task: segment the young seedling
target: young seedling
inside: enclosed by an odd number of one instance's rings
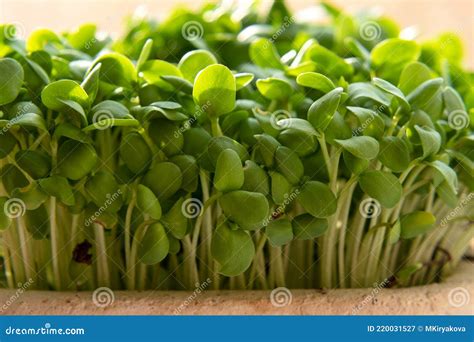
[[[316,25],[284,20],[292,16],[280,0],[263,15],[235,6],[208,5],[197,11],[180,10],[161,23],[145,19],[131,22],[125,35],[115,41],[98,37],[95,25],[87,24],[70,33],[57,34],[47,29],[37,29],[25,40],[0,37],[0,221],[2,286],[13,288],[28,281],[33,288],[52,290],[92,290],[100,286],[131,290],[158,289],[162,290],[191,289],[210,278],[213,289],[239,289],[368,287],[376,283],[407,287],[441,280],[455,269],[473,236],[474,142],[474,74],[462,67],[462,41],[450,33],[423,43],[401,39],[395,22],[369,14],[356,17],[323,3],[330,20]],[[187,21],[200,22],[204,31],[190,39],[180,26]],[[368,19],[379,34],[368,37],[364,28]],[[1,25],[0,30],[11,33],[10,25]],[[234,13],[245,13],[237,22]]]

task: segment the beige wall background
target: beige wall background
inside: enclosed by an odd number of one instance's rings
[[[0,22],[13,22],[18,24],[23,34],[27,34],[37,27],[46,27],[61,31],[72,28],[84,22],[96,22],[102,30],[116,35],[121,32],[124,17],[133,12],[139,7],[145,8],[149,15],[163,18],[169,10],[178,5],[197,7],[205,1],[199,0],[181,0],[177,1],[167,0],[0,0]],[[466,51],[465,64],[474,69],[474,0],[333,0],[332,3],[342,7],[351,13],[370,7],[374,7],[398,21],[402,27],[416,26],[420,33],[420,38],[428,38],[444,31],[456,32],[461,35],[465,43]],[[300,10],[316,3],[310,0],[287,0],[288,5],[295,10]]]

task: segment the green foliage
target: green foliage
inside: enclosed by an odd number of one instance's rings
[[[179,9],[162,22],[144,18],[130,19],[124,35],[116,40],[98,34],[96,26],[90,23],[60,35],[48,29],[35,29],[25,40],[8,37],[16,28],[9,24],[0,26],[0,227],[3,239],[1,255],[5,260],[5,284],[25,283],[30,275],[39,289],[92,290],[101,285],[116,289],[192,289],[204,279],[212,278],[214,288],[270,289],[280,285],[304,288],[369,287],[390,277],[399,286],[425,284],[448,274],[460,259],[472,234],[470,198],[474,187],[474,160],[474,86],[472,72],[463,68],[463,46],[458,37],[449,32],[423,42],[400,39],[400,28],[390,18],[367,12],[355,16],[326,3],[321,4],[329,19],[316,25],[296,21],[283,1],[273,1],[266,16],[258,15],[258,2],[247,8],[235,1],[223,6],[213,2],[198,10]],[[204,30],[192,36],[185,27],[191,22]],[[453,258],[447,264],[438,252],[445,251]],[[366,23],[373,24],[377,32],[371,36]]]

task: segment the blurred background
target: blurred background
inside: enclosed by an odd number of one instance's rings
[[[116,36],[122,33],[124,18],[138,10],[150,16],[162,18],[173,8],[180,5],[195,8],[211,1],[193,0],[180,0],[176,1],[166,0],[0,0],[0,22],[14,23],[23,30],[22,34],[26,35],[37,27],[46,27],[61,31],[70,30],[82,23],[89,22],[97,23],[100,29]],[[474,69],[474,0],[333,0],[332,3],[352,13],[368,8],[384,13],[396,20],[403,27],[417,27],[420,40],[435,36],[438,33],[446,31],[457,33],[461,36],[465,44],[465,55],[464,64]],[[294,10],[298,11],[313,6],[317,1],[303,0],[287,0],[287,4]],[[305,11],[300,14],[312,15],[310,11]]]

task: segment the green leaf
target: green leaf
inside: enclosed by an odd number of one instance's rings
[[[310,73],[315,71],[317,67],[316,63],[312,61],[305,61],[300,64],[287,67],[285,71],[287,76],[297,77],[301,74],[306,73]]]
[[[32,235],[33,239],[38,240],[47,239],[50,233],[50,228],[48,212],[43,204],[35,210],[27,210],[25,217],[25,225],[29,233]]]
[[[442,96],[441,87],[444,82],[443,78],[438,78],[430,80],[423,83],[407,95],[407,100],[411,105],[413,109],[419,109],[423,110],[428,113],[432,116],[436,114],[430,109],[434,108],[431,106],[437,105],[437,101],[441,107]]]
[[[0,170],[0,174],[2,181],[3,188],[5,189],[8,194],[12,194],[13,191],[17,188],[22,188],[28,186],[29,183],[24,174],[15,165],[11,164],[5,164]]]
[[[218,64],[211,65],[202,70],[196,77],[193,90],[193,95],[195,103],[211,116],[216,117],[229,112],[235,107],[236,91],[236,84],[234,76],[226,66]]]
[[[328,217],[332,215],[336,212],[337,206],[337,200],[335,195],[330,189],[328,185],[317,181],[308,181],[302,186],[299,194],[297,198],[299,202],[308,213],[315,217],[322,218]]]
[[[46,193],[41,189],[39,185],[35,182],[36,183],[31,183],[28,187],[20,189],[19,188],[15,189],[12,193],[12,197],[20,200],[24,203],[27,210],[36,210],[46,201],[48,197]]]
[[[405,215],[400,218],[401,231],[401,238],[406,239],[410,239],[424,234],[433,229],[435,225],[436,219],[433,214],[423,211],[416,211]]]
[[[371,58],[373,65],[380,66],[385,64],[390,65],[396,65],[405,64],[409,62],[414,61],[419,57],[420,53],[420,49],[417,43],[413,41],[404,40],[397,38],[390,38],[392,39],[387,39],[381,42],[374,47],[371,52]]]
[[[62,137],[63,137],[78,141],[82,143],[91,144],[93,143],[92,139],[82,130],[76,126],[73,125],[69,123],[63,123],[59,125],[58,125],[55,130],[53,135],[54,139],[58,140]]]
[[[30,127],[34,127],[39,129],[43,131],[47,131],[46,124],[42,116],[39,115],[35,113],[27,113],[25,114],[21,114],[9,121],[4,120],[6,121],[1,120],[0,122],[0,126],[17,126],[24,127],[22,126]]]
[[[279,172],[270,171],[271,183],[271,193],[273,201],[278,205],[282,205],[287,199],[290,194],[293,187],[291,183]]]
[[[9,155],[13,150],[16,146],[17,142],[16,138],[7,130],[3,131],[3,134],[0,134],[0,159],[2,159]],[[8,124],[8,121],[5,123]]]
[[[324,93],[327,93],[336,88],[333,82],[327,77],[322,74],[313,72],[306,72],[298,75],[296,80],[298,84],[302,86],[307,87],[318,90]]]
[[[290,128],[290,129],[299,131],[311,136],[317,136],[318,134],[311,124],[307,121],[303,119],[297,118],[288,118],[290,119],[285,119],[277,120],[279,121],[275,123],[283,128]]]
[[[162,215],[162,211],[161,206],[158,200],[152,191],[147,187],[141,184],[139,184],[137,188],[137,206],[143,214],[150,216],[153,219],[160,220]]]
[[[443,98],[445,106],[445,110],[449,113],[453,112],[454,111],[461,111],[465,112],[466,110],[462,97],[459,94],[455,89],[449,86],[444,89],[443,94]]]
[[[343,89],[339,87],[331,91],[320,98],[314,102],[311,106],[308,111],[308,120],[316,130],[323,131],[327,128],[331,121],[339,105],[340,100]]]
[[[389,172],[385,171],[372,170],[362,173],[359,177],[359,184],[363,191],[371,197],[379,201],[381,205],[387,208],[392,208],[399,202],[403,191],[399,179]]]
[[[214,137],[209,140],[207,147],[208,153],[211,163],[215,166],[220,155],[225,149],[231,149],[235,151],[239,156],[242,162],[243,162],[250,158],[247,150],[244,146],[235,140],[225,136],[221,136],[219,137]]]
[[[27,50],[31,52],[34,51],[43,50],[46,45],[57,43],[58,45],[60,42],[60,38],[52,31],[48,29],[44,28],[38,28],[31,33],[28,37],[26,42],[26,46]]]
[[[241,274],[249,267],[255,254],[255,248],[252,239],[248,233],[248,232],[238,229],[231,229],[227,223],[221,223],[214,232],[211,244],[211,251],[213,258],[219,263],[219,273],[229,277]]]
[[[389,82],[385,80],[378,78],[374,78],[372,81],[374,85],[388,93],[394,96],[398,99],[400,104],[406,109],[410,108],[410,105],[401,90]]]
[[[359,133],[361,133],[378,139],[382,137],[385,129],[385,123],[379,114],[372,110],[360,107],[347,106],[347,109],[351,112],[356,116],[358,120],[360,125],[355,131],[359,135],[363,135]]]
[[[153,120],[149,126],[148,130],[151,137],[154,143],[168,156],[175,155],[180,153],[183,147],[184,143],[184,139],[182,135],[176,133],[179,132],[179,126],[176,124],[167,120]]]
[[[19,95],[24,78],[24,72],[22,67],[20,63],[13,59],[9,58],[0,59],[0,105],[4,105],[13,102],[17,97]]]
[[[187,232],[188,224],[188,218],[194,217],[198,215],[201,208],[199,203],[196,201],[192,201],[194,199],[186,200],[181,196],[173,205],[169,211],[164,215],[163,220],[171,233],[175,238],[179,239],[183,239]],[[195,208],[193,204],[197,204],[200,208]]]
[[[129,170],[136,174],[140,174],[146,172],[151,164],[152,156],[152,151],[143,138],[139,133],[135,132],[130,132],[122,138],[120,145],[119,152],[121,158]]]
[[[415,129],[418,134],[421,141],[423,152],[423,159],[438,152],[441,146],[441,136],[437,131],[432,128],[426,126],[422,127],[415,125]]]
[[[378,141],[371,137],[365,136],[355,136],[351,138],[344,140],[334,140],[339,144],[347,151],[359,158],[369,160],[376,158],[379,152],[379,145]]]
[[[267,174],[265,170],[252,160],[246,160],[244,167],[244,183],[240,189],[252,192],[259,192],[265,195],[269,194],[270,190],[269,189],[269,179]]]
[[[107,53],[100,56],[96,59],[90,68],[91,71],[97,64],[101,63],[100,74],[100,81],[116,86],[119,86],[127,88],[131,88],[137,81],[137,75],[134,64],[125,56],[115,52]]]
[[[407,143],[402,139],[398,137],[388,136],[389,137],[384,137],[379,141],[380,147],[380,151],[378,157],[382,164],[390,169],[395,172],[401,172],[407,169],[411,160],[410,153]]]
[[[182,74],[185,79],[191,82],[194,82],[196,75],[202,70],[206,67],[210,65],[217,64],[217,60],[213,54],[206,50],[194,50],[185,54],[181,59],[178,65],[178,67]]]
[[[268,40],[264,38],[259,38],[252,42],[249,48],[249,52],[250,58],[254,64],[262,68],[269,68],[283,70],[284,67],[280,60],[280,57],[274,45]]]
[[[353,67],[335,53],[319,44],[313,44],[307,51],[306,55],[310,59],[315,63],[317,67],[316,71],[322,73],[329,75],[334,78],[349,77],[353,72]]]
[[[296,239],[304,240],[308,240],[316,238],[323,235],[327,231],[328,227],[328,223],[327,219],[315,218],[308,214],[303,214],[295,217],[292,222],[293,233]]]
[[[266,98],[272,100],[278,100],[282,101],[290,97],[293,92],[293,89],[290,83],[284,80],[277,78],[272,77],[270,78],[257,80],[256,84],[257,88],[262,95]]]
[[[397,220],[389,229],[387,238],[389,244],[394,244],[398,242],[400,238],[401,232],[401,227],[400,220]]]
[[[144,44],[141,51],[138,59],[136,64],[136,68],[138,72],[140,72],[142,67],[146,62],[149,58],[152,51],[153,45],[153,40],[151,39],[147,39]]]
[[[71,80],[63,79],[51,83],[44,88],[41,94],[41,98],[44,105],[50,109],[58,111],[64,110],[67,106],[62,100],[67,100],[72,101],[78,103],[81,107],[86,108],[89,106],[89,102],[88,95],[84,89],[76,82]]]
[[[173,87],[173,91],[177,91],[182,92],[186,94],[191,95],[193,90],[193,84],[189,81],[185,79],[178,76],[161,76],[162,81],[163,80]]]
[[[85,191],[88,196],[96,206],[110,213],[116,213],[122,207],[123,201],[122,192],[114,176],[110,173],[106,171],[99,171],[87,180],[84,186]]]
[[[268,167],[272,167],[274,163],[274,159],[275,153],[277,149],[281,144],[277,140],[271,136],[266,134],[256,135],[257,142],[255,145],[255,149],[256,153],[259,157],[264,165]]]
[[[265,232],[271,245],[275,247],[282,246],[287,244],[292,241],[293,237],[293,230],[292,226],[291,221],[285,218],[270,221],[265,230]]]
[[[118,126],[138,126],[139,122],[133,118],[133,117],[129,112],[128,108],[122,104],[118,102],[110,100],[106,100],[99,103],[93,107],[89,114],[89,121],[93,123],[82,130],[84,131],[99,130],[103,130],[111,127]]]
[[[234,150],[230,149],[226,149],[221,152],[218,158],[216,166],[216,170],[214,178],[214,185],[216,189],[222,192],[226,192],[240,189],[244,182],[244,172],[240,158],[238,154]]]
[[[182,176],[180,168],[176,165],[170,162],[161,162],[154,165],[145,175],[143,179],[143,184],[151,189],[158,198],[161,201],[170,197],[174,194],[180,189],[182,182]]]
[[[173,91],[174,87],[160,77],[163,76],[176,76],[181,77],[183,76],[180,70],[175,65],[165,61],[159,60],[151,60],[144,63],[141,69],[140,73],[148,84],[153,84],[166,91]]]
[[[267,199],[263,194],[259,193],[238,190],[236,191],[228,192],[220,197],[218,201],[225,215],[234,222],[241,228],[247,230],[256,230],[263,227],[266,219],[268,219],[269,211],[269,207]]]
[[[175,164],[180,168],[182,175],[182,182],[181,189],[182,189],[188,192],[195,192],[198,186],[199,176],[199,167],[196,160],[192,155],[182,155],[177,155],[170,158],[170,161]]]
[[[351,172],[358,175],[359,174],[366,170],[369,166],[370,162],[366,159],[362,159],[355,156],[347,151],[343,151],[343,156],[344,162],[348,168]]]
[[[92,145],[84,144],[74,140],[68,140],[61,145],[58,151],[58,162],[57,168],[60,175],[72,180],[77,180],[81,179],[91,172],[96,165],[98,158],[95,150]]]
[[[372,84],[367,82],[358,82],[349,84],[348,90],[349,98],[348,102],[353,106],[366,107],[367,105],[367,101],[374,102],[374,104],[379,104],[388,107],[390,106],[390,99],[386,92],[382,91],[380,88],[376,87]]]
[[[27,172],[33,179],[43,178],[48,176],[51,169],[51,159],[49,155],[44,152],[36,150],[21,150],[16,153],[15,158],[17,164],[22,170]]]
[[[147,265],[153,265],[158,263],[164,259],[168,255],[169,249],[169,241],[164,228],[161,223],[154,223],[146,228],[146,231],[141,240],[139,244],[138,251],[138,260]]]
[[[89,71],[81,84],[81,86],[88,95],[89,102],[90,106],[94,101],[97,95],[99,89],[100,79],[99,80],[101,65],[100,63],[96,65],[95,66],[95,67]]]
[[[42,190],[50,196],[55,197],[61,202],[68,206],[72,206],[75,202],[75,198],[70,185],[66,178],[56,175],[51,176],[51,177],[38,180],[38,183]]]
[[[312,153],[316,150],[318,146],[318,142],[316,138],[316,133],[313,127],[306,121],[301,119],[297,119],[305,123],[305,125],[315,133],[313,134],[309,134],[301,130],[291,127],[282,131],[278,136],[278,140],[285,146],[289,148],[295,152],[299,157],[303,157],[308,155]]]
[[[449,186],[452,192],[457,193],[458,183],[457,175],[455,171],[448,165],[439,160],[436,160],[428,164],[432,167],[438,172],[447,183]]]
[[[275,152],[275,162],[277,171],[284,175],[287,180],[292,184],[297,184],[303,176],[304,172],[304,168],[302,163],[300,159],[296,153],[292,150],[284,146],[279,146]]]
[[[59,99],[59,103],[60,102],[65,106],[61,109],[65,113],[70,117],[76,122],[79,122],[80,125],[83,126],[87,125],[87,118],[85,112],[83,108],[80,104],[76,102],[71,100],[67,100]]]
[[[237,73],[239,74],[234,74],[234,75],[236,82],[236,89],[237,91],[242,89],[252,82],[253,78],[254,80],[254,75],[250,73]]]
[[[432,78],[432,72],[425,64],[418,62],[413,62],[406,65],[401,74],[399,82],[399,87],[404,94],[409,94],[420,85],[425,82]]]

